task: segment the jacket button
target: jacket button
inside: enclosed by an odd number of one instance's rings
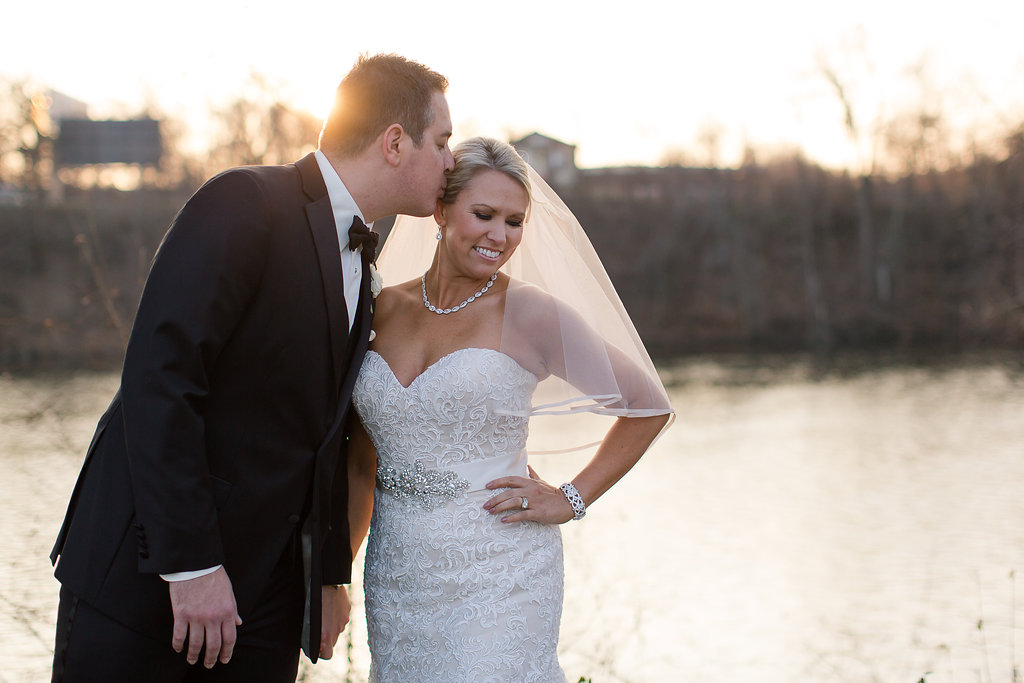
[[[301,519],[300,515],[296,514],[293,514],[288,517],[288,521],[293,524],[297,524],[300,520]]]
[[[148,551],[146,550],[140,550],[139,552],[139,556],[143,559],[148,559],[149,555]]]

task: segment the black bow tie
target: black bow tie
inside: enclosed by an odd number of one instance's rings
[[[351,226],[348,233],[349,241],[349,248],[354,251],[362,246],[364,251],[368,251],[371,258],[375,255],[375,251],[378,243],[379,237],[377,233],[370,231],[358,216],[354,216]]]

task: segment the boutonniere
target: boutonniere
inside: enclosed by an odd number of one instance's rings
[[[383,280],[375,266],[375,264],[371,262],[369,265],[370,279],[370,289],[372,297],[376,298],[382,290],[383,284]]]

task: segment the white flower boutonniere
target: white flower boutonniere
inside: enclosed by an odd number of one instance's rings
[[[370,288],[372,297],[376,298],[382,290],[383,284],[382,278],[373,263],[369,263],[370,275]]]

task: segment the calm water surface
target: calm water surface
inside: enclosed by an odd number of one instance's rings
[[[629,476],[595,505],[583,522],[565,525],[566,597],[560,651],[570,681],[587,674],[595,681],[736,683],[849,682],[1013,681],[1013,665],[1024,662],[1024,355],[983,361],[907,366],[859,365],[857,372],[821,371],[799,360],[752,362],[691,361],[665,370],[679,418]],[[0,487],[6,510],[0,522],[0,681],[48,681],[57,586],[46,558],[97,418],[117,386],[114,374],[78,374],[65,377],[0,378]],[[352,627],[350,656],[301,668],[306,681],[364,681],[368,663],[364,624],[358,614]],[[534,463],[544,477],[559,482],[582,463],[580,456],[548,456]],[[357,579],[354,611],[363,609]]]

